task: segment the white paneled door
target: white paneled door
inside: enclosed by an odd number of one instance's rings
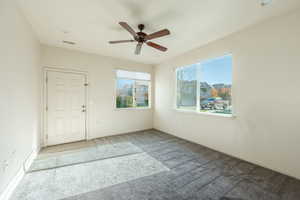
[[[86,89],[85,85],[86,81],[86,75],[78,73],[68,73],[51,71],[47,71],[47,109],[46,107],[47,113],[47,126],[46,145],[53,145],[72,142],[83,140],[85,140],[86,136]]]

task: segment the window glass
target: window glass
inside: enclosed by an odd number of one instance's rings
[[[122,70],[117,70],[117,77],[120,78],[128,79],[143,80],[150,80],[151,78],[150,74],[149,73],[141,72],[137,72]]]
[[[117,108],[128,108],[133,107],[133,92],[134,82],[133,80],[123,79],[118,79],[117,82],[117,93],[116,104]]]
[[[149,87],[149,82],[143,81],[136,81],[135,90],[135,102],[137,107],[148,107],[149,105]]]
[[[190,110],[196,110],[197,104],[197,65],[192,65],[192,66],[180,68],[177,71],[177,108],[180,108]]]
[[[232,114],[232,98],[231,94],[232,86],[232,55],[227,55],[222,57],[212,59],[196,64],[184,67],[179,68],[176,70],[177,88],[177,99],[176,104],[177,108],[187,110],[195,110],[201,112],[213,113],[226,114]]]
[[[117,78],[117,82],[116,107],[119,108],[133,108],[140,107],[138,108],[146,107],[144,108],[150,107],[150,100],[149,96],[151,80],[151,76],[149,73],[141,72],[134,72],[122,70],[117,70],[116,72]]]
[[[232,114],[232,102],[231,98],[232,76],[232,60],[231,56],[225,56],[223,57],[209,60],[201,63],[200,68],[200,111],[203,112],[215,113],[228,114]]]

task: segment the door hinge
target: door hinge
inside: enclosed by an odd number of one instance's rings
[[[88,86],[88,83],[85,83],[84,86]]]
[[[48,111],[48,106],[46,106],[46,111]]]
[[[45,137],[46,139],[47,141],[48,139],[48,135],[47,133]]]
[[[48,82],[48,78],[47,76],[45,81],[46,81],[47,84]]]

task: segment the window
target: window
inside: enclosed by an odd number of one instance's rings
[[[150,87],[151,75],[148,73],[138,72],[134,72],[122,70],[118,70],[116,71],[117,79],[117,86],[116,103],[116,107],[119,108],[149,108],[150,106]]]
[[[177,107],[179,108],[191,110],[196,110],[197,106],[197,66],[195,65],[191,65],[193,66],[184,67],[178,70],[177,71]]]
[[[200,112],[220,114],[228,115],[232,114],[232,100],[231,96],[232,80],[232,55],[227,55],[222,57],[211,59],[200,63],[178,68],[176,71],[177,89],[177,101],[176,105],[178,109],[188,110],[192,110]]]

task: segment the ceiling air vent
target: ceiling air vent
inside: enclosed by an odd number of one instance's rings
[[[66,44],[73,45],[77,44],[75,42],[63,40],[62,42]]]
[[[261,0],[261,6],[266,6],[272,3],[272,0]]]

